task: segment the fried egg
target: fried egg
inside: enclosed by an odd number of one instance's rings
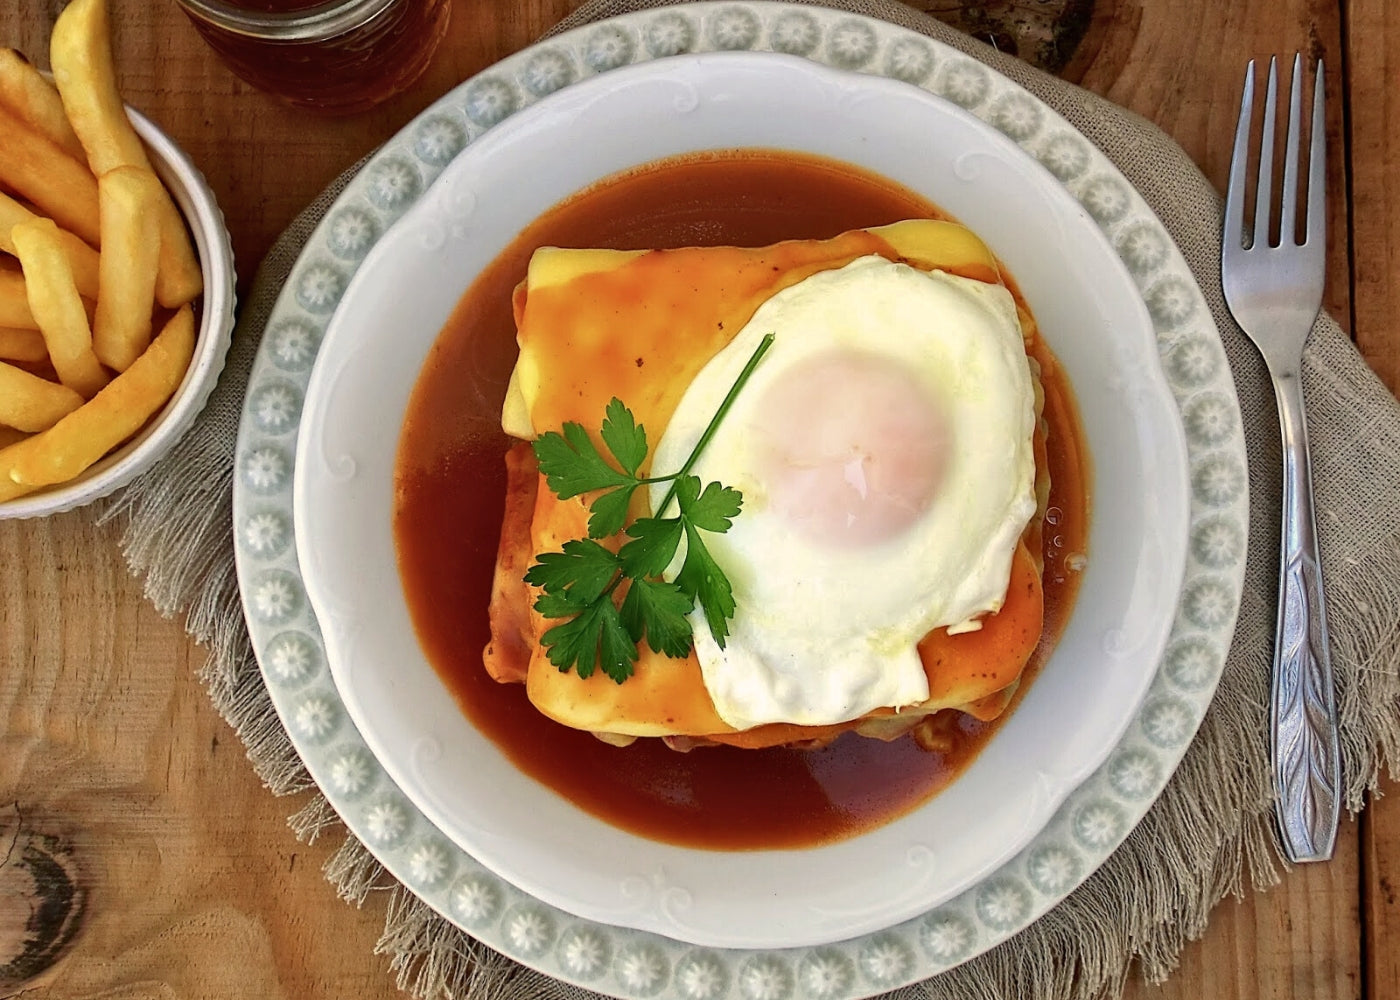
[[[1034,491],[1034,388],[1013,298],[1005,288],[867,255],[839,269],[822,271],[772,296],[690,383],[654,451],[654,470],[681,468],[765,333],[776,337],[692,470],[705,483],[717,481],[743,492],[744,508],[727,532],[704,535],[706,545],[731,582],[737,609],[723,646],[711,635],[699,607],[691,615],[697,659],[718,716],[737,730],[775,722],[814,726],[850,721],[878,708],[914,705],[929,698],[929,685],[916,645],[931,630],[968,631],[1003,605],[1014,550],[1036,507]],[[652,486],[653,507],[666,493],[665,483]],[[667,573],[673,579],[683,561],[683,547]]]

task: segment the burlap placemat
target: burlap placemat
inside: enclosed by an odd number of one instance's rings
[[[1281,864],[1273,834],[1266,738],[1268,662],[1272,639],[1278,530],[1278,434],[1272,392],[1256,354],[1228,316],[1219,287],[1219,197],[1181,149],[1152,124],[1096,96],[1011,59],[893,0],[826,0],[824,5],[886,19],[956,47],[1018,82],[1056,110],[1102,150],[1145,197],[1180,246],[1209,302],[1236,378],[1250,458],[1251,530],[1247,576],[1238,630],[1217,697],[1180,768],[1151,812],[1108,862],[1060,905],[1017,937],[954,970],[899,992],[900,996],[1084,998],[1119,992],[1134,959],[1149,980],[1166,978],[1185,942],[1203,933],[1211,907],[1226,895],[1273,883]],[[344,829],[310,779],[271,705],[248,642],[234,572],[231,501],[234,446],[246,382],[269,311],[305,241],[359,164],[329,187],[286,231],[264,261],[242,312],[226,372],[199,423],[163,464],[110,504],[105,516],[127,519],[124,553],[157,607],[167,614],[185,613],[188,631],[211,651],[202,675],[214,703],[243,739],[254,766],[275,794],[305,793],[305,804],[291,822],[300,837]],[[1304,370],[1333,651],[1342,716],[1345,803],[1358,811],[1384,768],[1395,774],[1400,747],[1400,406],[1364,363],[1335,322],[1324,316],[1313,331]],[[377,888],[392,894],[379,951],[388,955],[402,987],[422,996],[581,997],[590,995],[534,973],[484,948],[430,910],[384,871],[353,835],[348,835],[325,872],[342,897],[359,902]],[[556,32],[616,13],[661,5],[657,0],[592,0],[558,26]]]

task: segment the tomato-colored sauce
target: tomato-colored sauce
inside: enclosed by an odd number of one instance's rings
[[[760,246],[792,238],[827,238],[851,229],[922,217],[947,217],[925,199],[874,175],[831,161],[781,152],[744,151],[665,161],[600,183],[554,207],[520,234],[467,291],[428,356],[411,400],[397,460],[395,529],[401,576],[422,648],[473,723],[528,775],[588,811],[620,827],[658,840],[711,849],[766,849],[810,846],[852,836],[905,814],[948,785],[990,739],[999,725],[958,716],[947,719],[948,751],[924,751],[908,738],[886,743],[849,734],[822,750],[702,748],[682,755],[651,739],[618,748],[552,722],[531,707],[522,685],[497,685],[482,667],[481,652],[489,636],[487,614],[503,501],[505,436],[499,431],[499,409],[515,356],[511,295],[536,247],[548,245],[629,249],[711,245]],[[1051,513],[1045,532],[1046,635],[1021,685],[1022,693],[1059,635],[1073,605],[1079,577],[1070,560],[1085,551],[1087,524],[1086,470],[1071,393],[1051,355],[1040,353],[1050,433]]]

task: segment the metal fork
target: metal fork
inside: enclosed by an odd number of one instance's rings
[[[1300,379],[1303,345],[1321,307],[1325,265],[1325,130],[1322,63],[1317,64],[1312,107],[1304,239],[1297,240],[1302,59],[1298,55],[1293,66],[1277,246],[1270,244],[1274,134],[1276,117],[1276,60],[1270,60],[1251,239],[1246,246],[1245,195],[1255,75],[1254,61],[1249,62],[1233,151],[1223,230],[1222,283],[1229,310],[1263,356],[1272,380],[1282,429],[1283,483],[1282,536],[1276,634],[1271,687],[1271,744],[1277,817],[1286,855],[1293,862],[1328,860],[1332,856],[1339,817],[1340,768],[1337,717],[1326,623],[1323,581],[1319,562],[1303,396]]]

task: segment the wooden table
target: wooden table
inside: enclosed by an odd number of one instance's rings
[[[339,902],[319,870],[337,843],[298,844],[285,821],[299,803],[267,794],[249,766],[240,743],[213,711],[196,676],[204,653],[146,603],[119,556],[117,532],[79,511],[41,521],[0,524],[0,995],[56,997],[397,997],[386,958],[372,953],[384,919],[382,895],[358,909]],[[1327,59],[1332,202],[1328,306],[1392,390],[1400,390],[1400,273],[1400,113],[1393,84],[1400,74],[1400,13],[1386,0],[923,0],[916,5],[1019,50],[1160,124],[1223,188],[1243,60],[1301,49]],[[170,0],[111,0],[120,81],[129,102],[162,124],[204,170],[228,217],[244,285],[275,236],[327,183],[451,85],[526,45],[579,0],[456,0],[449,39],[419,86],[379,110],[347,121],[318,119],[283,108],[241,84],[214,60]],[[1219,906],[1202,941],[1185,948],[1180,971],[1162,988],[1130,981],[1128,996],[1400,1000],[1400,902],[1400,800],[1380,799],[1342,829],[1335,861],[1296,870],[1277,889]],[[48,33],[63,0],[0,3],[0,40],[45,61]],[[50,909],[31,914],[32,895],[20,891],[36,873],[47,879]],[[86,895],[81,913],[64,906],[65,878]],[[22,940],[30,919],[53,949]]]

